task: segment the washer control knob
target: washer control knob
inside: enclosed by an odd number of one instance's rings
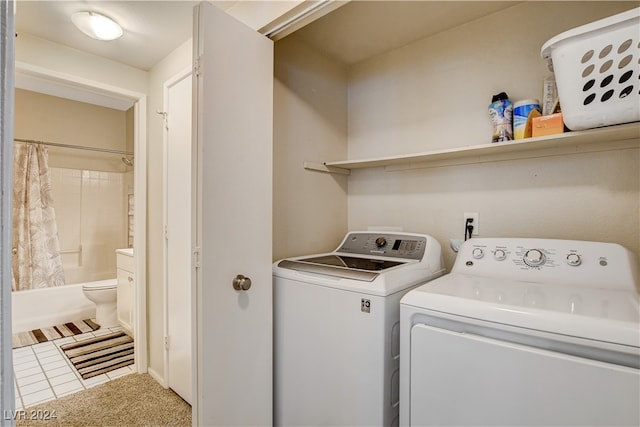
[[[546,260],[546,258],[544,254],[541,250],[537,249],[529,249],[524,255],[524,261],[527,265],[532,266],[540,266],[544,264]]]
[[[566,261],[568,265],[573,266],[578,266],[582,263],[581,257],[579,254],[573,253],[571,253],[566,256]]]
[[[380,248],[385,246],[387,243],[386,239],[383,237],[378,237],[375,241],[376,246]]]
[[[477,248],[479,247],[472,249],[472,257],[475,259],[481,259],[484,255],[484,250],[481,248]]]
[[[497,261],[501,261],[506,259],[506,254],[505,250],[501,249],[496,249],[494,252],[494,257]]]

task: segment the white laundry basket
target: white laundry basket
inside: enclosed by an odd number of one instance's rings
[[[640,8],[636,8],[562,33],[544,43],[540,55],[548,61],[549,67],[555,74],[559,97],[565,123],[570,130],[580,130],[636,121],[640,120]]]

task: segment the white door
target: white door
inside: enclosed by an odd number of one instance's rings
[[[194,92],[196,156],[196,249],[196,303],[197,397],[195,401],[195,425],[270,425],[272,421],[272,157],[273,42],[208,3],[203,3],[196,7],[194,31]],[[251,279],[251,288],[245,291],[233,289],[232,281],[239,274]]]
[[[191,192],[187,190],[192,187],[191,179],[192,141],[191,135],[192,121],[192,81],[190,71],[179,75],[167,84],[165,88],[166,133],[165,164],[166,195],[165,252],[167,303],[167,335],[166,344],[168,373],[167,373],[168,385],[187,402],[191,403],[192,391],[192,365],[191,320],[192,269],[191,260],[191,213],[192,203]]]

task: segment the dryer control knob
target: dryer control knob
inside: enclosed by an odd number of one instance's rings
[[[506,252],[502,249],[496,249],[494,252],[494,258],[499,261],[506,259]]]
[[[481,259],[484,255],[484,250],[481,248],[474,248],[472,251],[472,257],[476,259]]]
[[[525,252],[524,259],[523,259],[526,264],[530,266],[540,266],[544,264],[546,260],[546,258],[544,254],[541,250],[537,249],[531,249]]]
[[[573,266],[579,266],[581,263],[581,256],[575,253],[571,253],[566,256],[566,261],[568,265]]]

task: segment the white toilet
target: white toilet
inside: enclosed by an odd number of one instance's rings
[[[108,279],[106,280],[98,281],[87,283],[83,285],[83,293],[88,299],[96,304],[96,321],[101,327],[106,328],[118,326],[117,313],[117,279]]]

